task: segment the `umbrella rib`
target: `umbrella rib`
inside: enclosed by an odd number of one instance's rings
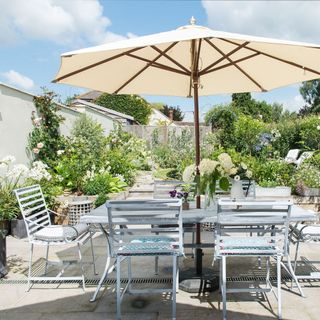
[[[264,55],[268,57],[285,63],[296,67],[313,73],[320,75],[320,71],[315,70],[301,65],[291,61],[269,54],[259,50],[248,47],[246,47],[248,50]],[[230,40],[225,39],[220,39],[222,40],[233,44],[237,44],[236,43]]]
[[[225,55],[222,50],[221,50],[214,44],[209,41],[208,43],[217,51],[226,59],[235,67],[242,73],[257,86],[258,86],[261,91],[267,91],[254,79],[245,71],[240,67],[233,61],[232,62],[231,58]]]
[[[227,63],[223,65],[212,69],[210,69],[203,73],[201,73],[201,75],[205,75],[209,73],[217,71],[233,65],[232,63]],[[255,53],[253,54],[233,61],[234,63],[238,63],[246,60],[249,59],[253,58],[261,54],[259,53]]]
[[[128,85],[131,82],[137,77],[154,63],[161,57],[162,57],[164,53],[165,53],[177,44],[179,42],[174,42],[164,50],[165,51],[161,53],[148,63],[140,70],[129,79],[122,85],[116,90],[115,89],[114,94],[118,94],[118,92]]]
[[[185,72],[181,70],[176,69],[162,64],[157,62],[153,63],[150,66],[157,68],[163,69],[169,71],[170,71],[181,74],[188,76],[190,75],[190,72]],[[127,56],[140,60],[144,61],[145,62],[152,62],[151,60],[135,55],[131,54],[127,54]]]
[[[144,48],[146,47],[140,47],[138,48],[131,49],[127,51],[116,55],[106,59],[104,59],[95,63],[91,64],[87,66],[74,71],[66,74],[53,80],[53,81],[51,82],[56,83],[66,78],[70,77],[74,75],[82,72],[95,67],[99,65],[103,64],[118,58],[122,56],[126,55]]]
[[[190,70],[185,67],[177,61],[165,53],[163,53],[163,56],[167,58],[169,60],[175,64],[183,70],[189,75],[190,75]],[[155,46],[151,46],[151,48],[155,50],[159,53],[162,53],[163,51],[159,49],[159,48]]]
[[[237,44],[238,46],[234,49],[225,55],[225,57],[223,57],[217,60],[216,61],[205,68],[200,72],[200,75],[205,74],[207,70],[211,69],[213,67],[230,56],[244,47],[250,43],[250,42],[247,41],[242,44],[241,45]],[[212,44],[210,40],[206,38],[204,40],[209,44],[211,45]]]

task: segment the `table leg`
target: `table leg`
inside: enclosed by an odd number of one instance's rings
[[[107,259],[104,271],[101,277],[97,287],[91,299],[90,298],[90,302],[94,302],[104,282],[108,275],[108,273],[112,272],[115,266],[115,264],[112,265],[110,269],[111,256],[110,258],[111,247],[110,249],[109,235],[107,231],[103,228],[102,224],[99,224],[99,226],[102,232],[106,237],[108,245],[107,248]]]

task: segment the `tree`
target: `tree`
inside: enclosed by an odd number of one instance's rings
[[[116,95],[104,93],[98,98],[93,102],[101,106],[132,116],[135,120],[141,124],[147,124],[152,111],[149,103],[144,99],[137,95]]]
[[[305,115],[313,113],[319,113],[320,111],[320,79],[309,81],[303,83],[299,90],[302,96],[306,103],[306,105],[301,108],[299,112],[300,115]]]
[[[179,106],[174,107],[170,107],[167,105],[163,105],[163,108],[159,110],[168,117],[170,118],[170,110],[172,110],[173,114],[173,120],[176,121],[182,121],[184,117],[181,110]]]

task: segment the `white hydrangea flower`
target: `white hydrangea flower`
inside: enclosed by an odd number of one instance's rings
[[[194,180],[196,171],[196,167],[193,163],[192,165],[187,166],[184,171],[182,177],[184,182],[188,183],[192,183]]]
[[[213,160],[207,159],[203,159],[200,163],[199,167],[200,173],[202,176],[205,175],[209,175],[213,173],[218,165],[219,165],[219,162]]]
[[[57,153],[58,156],[64,153],[64,150],[58,150]]]
[[[228,175],[236,175],[238,171],[236,167],[231,168],[228,172],[227,171]]]
[[[32,165],[32,167],[29,172],[28,175],[28,177],[34,180],[39,181],[43,179],[46,179],[47,181],[51,180],[52,176],[51,175],[47,170],[48,166],[44,163],[41,161],[35,161]]]
[[[221,165],[224,169],[224,170],[228,172],[230,169],[234,167],[234,165],[230,156],[226,153],[223,153],[218,156],[218,159],[221,164]]]
[[[250,180],[252,177],[252,171],[248,170],[247,170],[246,175]]]
[[[235,181],[240,181],[240,176],[238,175],[237,174],[234,178]]]
[[[7,177],[16,178],[21,177],[27,174],[29,171],[28,167],[22,164],[16,164],[18,165],[14,165],[12,169],[8,171],[6,175]]]
[[[40,149],[44,147],[44,145],[41,141],[40,143],[37,143],[37,148]]]
[[[317,130],[320,130],[320,125],[318,125],[317,128]]]
[[[4,158],[2,158],[1,162],[3,162],[7,164],[12,163],[16,161],[16,158],[15,157],[11,155],[9,155],[5,156]]]
[[[245,163],[241,162],[240,164],[243,169],[246,170],[248,169],[247,165]]]

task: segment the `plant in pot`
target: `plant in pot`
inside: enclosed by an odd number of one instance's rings
[[[294,176],[294,180],[296,184],[295,188],[297,193],[298,194],[302,196],[320,196],[320,170],[316,167],[308,163],[301,165]]]
[[[16,159],[12,156],[5,156],[0,162],[1,173],[0,178],[0,277],[4,276],[7,273],[6,268],[6,237],[9,233],[10,229],[10,221],[16,217],[19,213],[19,209],[17,201],[15,196],[13,190],[18,187],[21,177],[24,176],[28,169],[25,165],[20,165],[10,166]]]

